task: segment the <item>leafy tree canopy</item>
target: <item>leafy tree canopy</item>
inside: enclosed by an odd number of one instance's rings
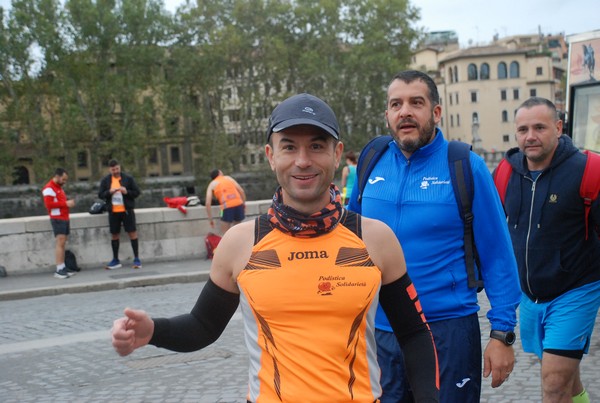
[[[264,143],[265,119],[277,102],[295,93],[309,92],[326,100],[338,114],[346,148],[358,151],[369,138],[384,131],[383,118],[386,85],[395,72],[404,68],[410,60],[410,50],[422,33],[413,27],[420,16],[418,9],[405,0],[209,0],[187,1],[172,15],[159,0],[13,0],[11,9],[4,12],[0,24],[0,168],[0,178],[10,175],[19,158],[29,158],[37,171],[46,172],[59,163],[71,169],[75,167],[78,152],[85,150],[91,154],[91,161],[105,161],[112,156],[126,162],[133,171],[143,175],[147,145],[163,146],[170,143],[184,144],[184,173],[204,175],[210,168],[218,166],[230,172],[239,168],[241,154],[251,145],[258,147]],[[92,177],[103,174],[101,164],[92,162]]]

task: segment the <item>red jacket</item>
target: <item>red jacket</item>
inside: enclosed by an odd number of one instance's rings
[[[42,191],[44,202],[51,219],[65,220],[69,220],[69,208],[67,205],[67,197],[62,187],[54,182],[54,180],[50,180],[44,187]]]

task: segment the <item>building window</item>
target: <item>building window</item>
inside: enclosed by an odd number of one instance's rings
[[[450,126],[453,127],[454,127],[454,116],[452,115],[450,115]]]
[[[534,87],[533,89],[530,89],[530,96],[533,97],[537,96],[537,91]]]
[[[456,121],[457,127],[460,127],[460,116],[458,113],[456,116]]]
[[[153,147],[148,149],[148,163],[150,164],[154,164],[154,165],[158,164],[158,149],[155,147]]]
[[[508,122],[508,112],[505,110],[504,109],[501,113],[502,118],[502,122]]]
[[[468,67],[468,80],[470,81],[477,80],[478,78],[477,66],[474,64],[469,64]]]
[[[459,103],[459,94],[457,91],[455,94],[455,100],[457,102],[455,102],[457,106]]]
[[[503,101],[507,100],[507,91],[503,89],[502,91],[501,89],[501,100]]]
[[[510,63],[510,78],[518,78],[520,77],[519,64],[518,62],[514,61]]]
[[[490,77],[490,70],[489,65],[488,63],[484,63],[481,65],[480,72],[480,79],[483,80],[488,80]]]
[[[504,143],[506,143],[510,142],[510,135],[506,134],[505,133],[502,137]]]
[[[507,67],[505,62],[500,62],[497,69],[498,71],[498,79],[506,79],[507,77]]]
[[[477,112],[473,112],[472,117],[472,123],[479,123],[478,114]]]
[[[449,95],[449,105],[452,105],[453,103],[453,95],[451,92]]]
[[[540,76],[543,75],[543,68],[541,67],[536,67],[536,75]]]
[[[228,111],[229,121],[232,122],[238,122],[241,120],[240,115],[240,110],[230,110]]]
[[[449,67],[448,70],[448,74],[450,82],[450,83],[454,83],[454,79],[453,72],[451,67]]]
[[[174,146],[170,148],[171,162],[172,163],[180,163],[181,161],[180,154],[180,150],[178,146]]]
[[[518,100],[519,98],[519,89],[513,89],[513,98],[514,100]]]
[[[454,66],[454,82],[458,82],[459,81],[458,74],[458,70],[457,66]]]
[[[478,100],[478,96],[476,95],[478,95],[477,91],[471,91],[470,94],[471,98],[471,102],[474,103],[476,103]]]
[[[87,168],[88,166],[88,156],[87,151],[81,151],[77,153],[77,167],[80,168]]]
[[[173,135],[174,136],[178,134],[179,120],[179,118],[177,117],[173,117],[169,120],[169,124],[168,131],[169,135]]]

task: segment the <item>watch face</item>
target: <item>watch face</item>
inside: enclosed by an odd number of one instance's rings
[[[506,332],[505,341],[506,344],[511,345],[515,342],[516,336],[514,332],[508,331],[510,332]]]
[[[510,331],[505,332],[499,331],[493,331],[490,333],[490,337],[494,338],[501,341],[507,345],[511,345],[515,342],[516,338],[516,336],[514,332]]]

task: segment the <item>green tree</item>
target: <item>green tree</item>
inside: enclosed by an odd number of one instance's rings
[[[161,0],[16,0],[0,27],[0,73],[2,77],[0,117],[0,142],[11,146],[0,151],[2,166],[16,166],[13,156],[22,141],[29,141],[35,165],[46,168],[62,161],[73,169],[79,151],[91,153],[92,180],[102,174],[100,162],[114,156],[143,176],[146,147],[157,147],[165,157],[169,145],[182,145],[184,171],[203,177],[215,166],[232,173],[239,170],[245,154],[260,155],[265,136],[265,120],[274,106],[284,98],[299,92],[310,92],[325,99],[338,114],[346,148],[357,150],[371,137],[385,131],[382,118],[385,104],[385,88],[392,75],[408,64],[411,46],[418,40],[420,32],[412,27],[419,16],[417,9],[406,0],[260,0],[186,1],[173,16],[165,11]],[[267,164],[257,170],[268,170]]]

